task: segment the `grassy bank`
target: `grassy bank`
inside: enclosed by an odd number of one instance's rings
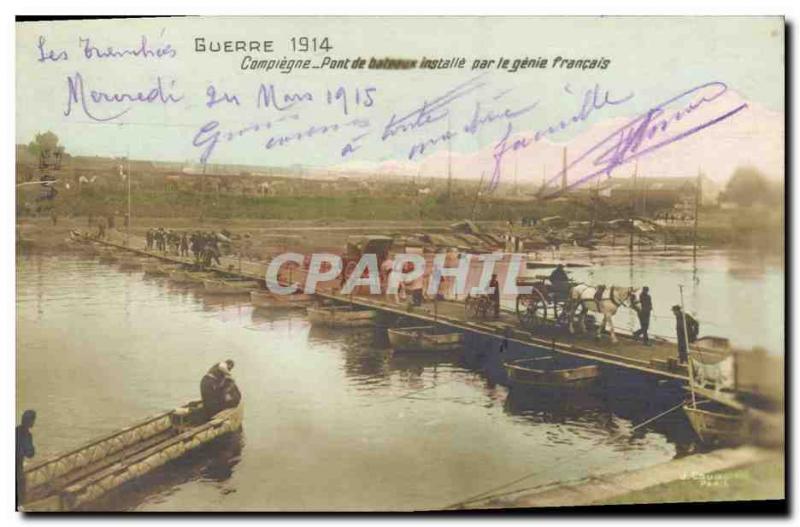
[[[605,505],[622,504],[664,503],[751,500],[771,500],[785,498],[784,477],[784,464],[780,462],[765,462],[744,467],[703,474],[689,474],[683,479],[632,492],[597,503]]]
[[[457,195],[449,199],[442,195],[414,197],[395,195],[372,196],[365,194],[343,195],[273,196],[200,193],[185,191],[142,191],[133,194],[132,205],[133,215],[137,217],[175,217],[221,219],[240,218],[298,220],[322,219],[331,220],[435,220],[461,219],[472,216],[474,200]],[[95,216],[117,212],[122,215],[127,209],[127,193],[112,191],[86,191],[79,193],[59,195],[51,204],[58,215]],[[477,220],[507,220],[533,214],[542,215],[554,215],[564,210],[556,204],[533,207],[529,203],[509,200],[493,200],[480,203],[475,209]],[[18,195],[17,202],[33,204],[35,200],[28,196]],[[19,213],[26,215],[33,213],[22,205]]]
[[[524,217],[560,216],[572,221],[587,221],[593,214],[591,207],[577,201],[545,201],[492,198],[482,199],[476,204],[473,196],[456,193],[449,199],[445,194],[409,197],[397,194],[379,194],[272,196],[213,193],[201,193],[190,191],[143,191],[134,192],[131,205],[133,216],[146,222],[148,218],[178,218],[209,223],[236,220],[324,221],[333,223],[341,221],[361,221],[446,222],[469,218],[479,221],[505,222],[510,219],[518,223]],[[697,239],[700,245],[717,247],[742,246],[775,250],[783,248],[783,210],[760,207],[730,210],[710,208],[701,211]],[[59,194],[54,201],[36,202],[36,190],[29,187],[17,194],[18,212],[19,217],[49,216],[52,209],[60,218],[71,217],[104,216],[115,213],[120,221],[128,207],[128,193],[121,191],[89,189],[77,192]],[[655,243],[690,244],[694,241],[694,229],[692,223],[672,226],[652,236]],[[619,217],[608,211],[597,211],[597,220],[609,220]]]

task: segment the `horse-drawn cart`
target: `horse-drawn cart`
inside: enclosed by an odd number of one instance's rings
[[[571,310],[570,299],[570,290],[578,283],[571,280],[555,281],[551,280],[551,274],[535,274],[523,273],[516,280],[517,288],[530,287],[530,292],[518,294],[516,302],[516,312],[521,325],[527,329],[532,330],[545,325],[555,325],[561,327],[568,327]],[[551,270],[557,267],[557,263],[539,262],[527,262],[525,271],[534,270]],[[565,264],[570,267],[583,267],[587,264]],[[573,316],[580,316],[583,306],[578,306],[578,313],[573,313]]]
[[[519,294],[516,301],[516,312],[521,325],[527,329],[533,329],[549,323],[554,323],[560,326],[567,326],[569,321],[569,287],[575,284],[571,282],[565,282],[562,288],[560,283],[555,286],[545,275],[537,275],[536,279],[532,280],[521,277],[517,279],[517,287],[531,287],[530,292]]]

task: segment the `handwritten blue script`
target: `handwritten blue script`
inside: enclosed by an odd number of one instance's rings
[[[668,145],[684,139],[725,120],[747,108],[747,103],[724,104],[718,100],[728,91],[727,85],[720,81],[712,81],[686,90],[652,107],[613,132],[581,154],[546,183],[542,197],[555,197],[568,190],[603,175],[610,176],[614,169]],[[549,188],[564,175],[565,170],[578,176],[564,188]],[[704,106],[711,111],[712,118],[698,119],[696,111]]]
[[[577,111],[570,111],[566,116],[547,126],[535,130],[532,137],[518,136],[512,140],[513,125],[510,121],[506,127],[504,134],[494,147],[494,168],[488,188],[492,190],[498,185],[502,170],[502,164],[504,157],[507,153],[521,150],[526,148],[548,136],[552,136],[569,129],[585,121],[596,112],[605,108],[621,105],[631,100],[634,96],[633,91],[624,96],[615,97],[609,89],[603,89],[598,83],[592,88],[584,91],[581,99],[581,103]],[[564,91],[570,95],[574,95],[573,89],[565,84]]]
[[[100,122],[112,121],[124,115],[135,105],[142,105],[155,104],[168,105],[180,102],[184,96],[174,93],[175,81],[171,81],[165,86],[161,76],[157,77],[153,85],[144,89],[124,92],[108,92],[100,90],[88,89],[80,72],[73,75],[67,77],[68,95],[64,116],[70,116],[76,108],[92,120]],[[105,115],[101,115],[102,109],[110,107]]]

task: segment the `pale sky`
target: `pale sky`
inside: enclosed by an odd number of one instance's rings
[[[321,166],[408,160],[416,142],[432,141],[412,159],[417,162],[448,147],[442,135],[448,128],[460,132],[449,140],[453,152],[464,154],[490,148],[502,138],[510,121],[515,134],[543,129],[579,111],[584,92],[597,86],[600,93],[625,102],[595,110],[590,116],[548,136],[550,142],[565,143],[591,126],[613,118],[630,118],[692,87],[716,81],[766,112],[784,112],[784,30],[782,18],[699,17],[639,18],[556,17],[550,18],[241,18],[201,18],[17,23],[16,86],[16,142],[28,143],[36,132],[53,130],[71,154],[127,155],[133,158],[198,162],[204,149],[191,143],[208,139],[210,132],[197,136],[202,127],[217,121],[216,131],[236,131],[235,139],[217,142],[208,162],[279,166],[299,164]],[[334,59],[379,58],[466,57],[465,70],[410,70],[400,71],[316,69],[289,73],[240,70],[243,53],[195,53],[193,40],[199,36],[209,41],[234,40],[273,41],[274,53],[251,53],[255,59],[311,59],[315,65],[327,55]],[[383,138],[392,115],[404,116],[460,86],[466,93],[450,103],[438,122]],[[145,37],[152,51],[169,46],[175,57],[85,58],[86,41],[100,49],[137,49]],[[506,72],[495,67],[500,58],[546,58],[551,62],[547,68]],[[611,59],[607,69],[569,70],[550,67],[557,56],[574,59]],[[331,52],[291,53],[291,37],[327,37]],[[259,87],[273,87],[280,106],[286,94],[297,94],[304,99],[282,112],[272,104],[258,108]],[[488,122],[467,133],[465,129],[479,103],[479,112],[519,112],[516,117]],[[92,101],[122,94],[149,93],[161,78],[162,90],[151,103]],[[209,85],[240,100],[206,107]],[[76,87],[81,78],[87,105],[70,99],[69,80]],[[55,57],[63,50],[69,58],[40,61],[39,38],[45,38],[44,48]],[[304,139],[283,145],[274,138],[311,129]],[[496,60],[489,69],[471,71],[474,59]],[[341,95],[347,97],[348,113],[342,112]],[[159,95],[180,99],[165,104]],[[354,151],[342,153],[349,143]]]

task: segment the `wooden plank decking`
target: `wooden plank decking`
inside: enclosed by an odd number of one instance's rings
[[[541,347],[563,354],[660,377],[689,382],[686,365],[677,364],[677,347],[675,343],[661,338],[652,338],[650,347],[634,340],[628,333],[617,331],[618,343],[612,343],[607,334],[598,340],[592,335],[572,335],[558,328],[542,328],[534,333],[520,327],[515,313],[504,310],[497,320],[470,320],[466,318],[463,302],[453,301],[428,302],[423,306],[410,308],[384,296],[341,295],[334,286],[327,288],[322,283],[316,293],[318,297],[338,302],[344,302],[416,319],[428,323],[444,324],[454,328],[480,333],[530,346]],[[264,281],[267,263],[250,261],[231,256],[221,256],[219,265],[211,265],[213,271]],[[143,237],[131,236],[126,247],[123,234],[111,232],[112,239],[98,240],[102,243],[175,263],[194,264],[193,258],[144,250],[145,242]],[[703,395],[737,409],[742,407],[731,395],[709,391]],[[292,279],[302,282],[305,277],[302,272]]]

